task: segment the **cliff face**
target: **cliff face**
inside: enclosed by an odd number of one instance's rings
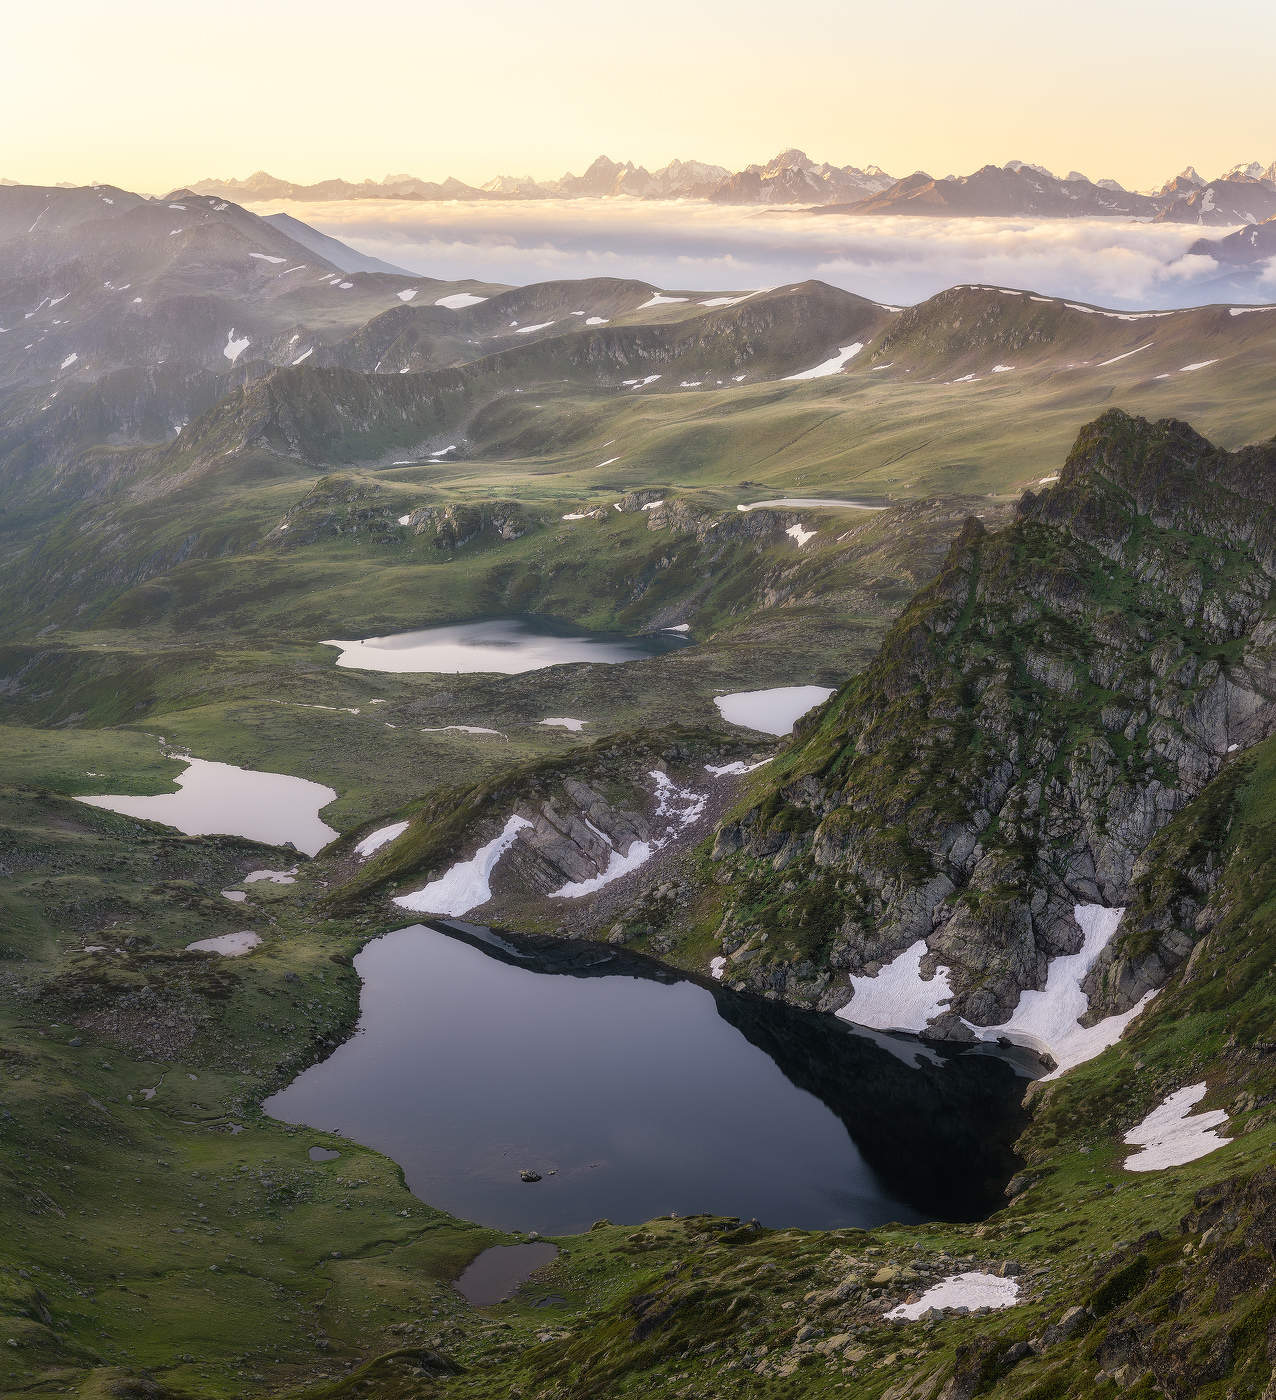
[[[1024,498],[1014,524],[992,535],[968,521],[937,577],[894,626],[875,662],[802,725],[795,743],[770,771],[771,791],[717,834],[714,852],[728,900],[720,938],[736,975],[758,988],[828,1008],[847,1000],[846,974],[868,971],[925,938],[926,963],[951,967],[952,1009],[931,1031],[960,1033],[957,1015],[986,1026],[1004,1021],[1024,988],[1042,987],[1049,958],[1079,950],[1075,903],[1129,904],[1140,857],[1167,822],[1221,770],[1229,753],[1265,732],[1275,694],[1276,446],[1222,452],[1179,422],[1146,423],[1112,411],[1083,431],[1055,487]],[[1122,959],[1120,938],[1096,975],[1106,1009],[1123,1010],[1191,950],[1192,930],[1165,927],[1136,965]]]

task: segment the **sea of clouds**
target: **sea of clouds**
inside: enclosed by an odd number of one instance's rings
[[[1213,301],[1264,300],[1276,296],[1276,268],[1242,289],[1223,280],[1213,259],[1186,252],[1200,236],[1220,237],[1231,229],[1104,219],[935,218],[911,216],[847,216],[783,210],[727,208],[693,200],[665,203],[599,199],[533,202],[428,203],[408,201],[276,202],[254,206],[261,213],[282,209],[330,234],[410,271],[450,280],[468,278],[512,284],[605,275],[641,279],[664,289],[749,290],[817,278],[887,303],[912,303],[958,283],[994,283],[1126,309],[1179,307]]]

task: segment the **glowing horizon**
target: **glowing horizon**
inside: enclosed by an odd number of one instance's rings
[[[1276,14],[1256,0],[1237,0],[1224,24],[1204,25],[1183,0],[1077,0],[1067,16],[1031,13],[1010,0],[988,0],[964,11],[936,0],[901,0],[892,8],[818,0],[782,12],[762,0],[706,0],[700,7],[650,0],[639,14],[571,0],[531,8],[506,0],[443,8],[390,0],[364,8],[357,23],[336,0],[226,0],[219,4],[127,0],[113,8],[71,0],[58,8],[26,6],[9,24],[10,52],[24,59],[6,79],[0,109],[23,142],[0,155],[0,177],[31,183],[103,181],[156,194],[204,178],[242,177],[261,168],[290,181],[379,178],[389,171],[477,184],[504,173],[545,179],[583,170],[600,152],[654,169],[677,157],[741,168],[793,145],[834,164],[880,165],[892,174],[958,174],[1016,158],[1141,188],[1158,185],[1189,163],[1210,178],[1240,161],[1276,159],[1269,104],[1270,56],[1276,49]]]

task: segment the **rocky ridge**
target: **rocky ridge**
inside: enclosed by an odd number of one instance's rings
[[[1276,575],[1276,451],[1269,446],[1222,453],[1181,423],[1149,424],[1113,411],[1083,432],[1055,488],[1023,497],[1015,524],[993,535],[968,521],[940,573],[889,633],[877,661],[799,727],[797,742],[771,770],[766,795],[718,831],[714,852],[727,893],[720,939],[740,979],[760,990],[828,1008],[847,1000],[846,974],[872,971],[921,938],[927,942],[923,972],[950,967],[953,1008],[929,1033],[965,1035],[957,1015],[986,1026],[1005,1020],[1024,988],[1042,987],[1049,958],[1079,949],[1075,903],[1130,904],[1140,858],[1165,824],[1221,770],[1231,752],[1265,731],[1276,691],[1271,603]],[[1191,938],[1163,939],[1145,964],[1103,981],[1109,1010],[1121,1010],[1190,952]],[[1103,967],[1110,967],[1127,940],[1119,938]]]

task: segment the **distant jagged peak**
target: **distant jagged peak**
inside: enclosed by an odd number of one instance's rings
[[[1264,166],[1260,161],[1239,162],[1219,176],[1219,180],[1247,180],[1276,182],[1276,161]]]
[[[815,164],[807,154],[800,149],[793,147],[779,153],[763,167],[764,172],[777,172],[788,169],[796,169],[807,170],[815,168]]]
[[[1018,160],[1013,160],[1006,163],[1003,168],[1008,172],[1019,173],[1030,171],[1043,177],[1051,179],[1057,178],[1048,168],[1040,164]]]

